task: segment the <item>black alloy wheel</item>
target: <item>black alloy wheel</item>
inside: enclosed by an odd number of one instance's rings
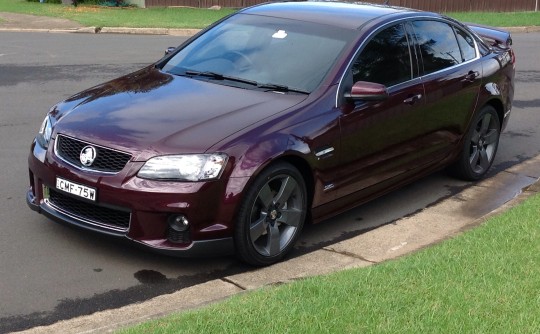
[[[454,170],[460,178],[470,181],[475,181],[484,177],[494,161],[498,146],[500,136],[501,128],[499,117],[495,109],[491,106],[485,106],[474,120],[470,128],[464,143],[463,150],[458,161],[456,162]]]
[[[239,258],[248,264],[260,266],[269,265],[279,261],[290,251],[299,235],[305,221],[307,206],[307,193],[305,183],[301,174],[295,167],[287,163],[279,163],[269,167],[258,176],[247,192],[241,206],[235,231],[235,242]]]

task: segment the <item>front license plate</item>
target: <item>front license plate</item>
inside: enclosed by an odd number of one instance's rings
[[[56,187],[57,189],[89,200],[94,201],[96,200],[96,189],[85,186],[57,177],[56,182]]]

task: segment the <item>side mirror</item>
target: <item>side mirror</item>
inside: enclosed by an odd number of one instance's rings
[[[371,100],[383,100],[387,98],[388,94],[386,86],[381,84],[371,82],[357,81],[353,86],[350,93],[345,93],[345,97],[350,99]]]
[[[164,55],[166,56],[175,51],[176,49],[176,47],[169,47],[165,50],[165,54]]]

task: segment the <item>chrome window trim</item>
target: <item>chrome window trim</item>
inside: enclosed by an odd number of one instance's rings
[[[390,26],[402,22],[410,22],[420,20],[426,20],[442,22],[448,24],[453,27],[456,27],[467,32],[470,36],[470,33],[457,25],[457,24],[443,17],[423,16],[414,16],[395,20],[387,23],[370,33],[361,43],[347,65],[345,70],[342,74],[337,88],[335,102],[335,108],[339,108],[340,91],[344,80],[353,62],[367,43],[372,39],[373,35]],[[411,79],[386,88],[391,91],[391,88],[411,82],[417,79],[423,80],[426,77],[436,74],[476,61],[481,58],[477,42],[475,38],[473,38],[475,45],[476,57],[470,60],[427,74],[423,74]]]

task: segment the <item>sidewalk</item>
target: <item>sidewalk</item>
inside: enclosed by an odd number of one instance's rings
[[[37,32],[66,33],[106,33],[129,34],[163,35],[182,36],[192,36],[201,30],[199,29],[145,28],[100,27],[86,27],[76,22],[66,19],[50,17],[10,13],[0,12],[0,31],[9,32]]]
[[[0,12],[0,29],[5,30],[59,30],[74,31],[84,27],[80,24],[70,20],[59,18],[40,16],[21,14]]]

